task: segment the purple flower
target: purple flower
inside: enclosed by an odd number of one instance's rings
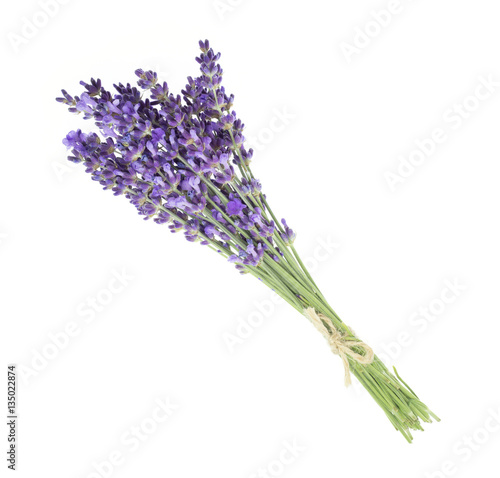
[[[168,86],[166,82],[162,82],[164,83],[161,85],[157,85],[155,88],[151,89],[151,97],[159,102],[166,101],[168,97],[169,91]]]
[[[286,245],[291,245],[294,241],[296,237],[296,235],[292,229],[288,227],[287,223],[286,223],[285,219],[282,219],[281,221],[284,227],[284,233],[280,233],[283,240]]]
[[[227,203],[226,211],[228,215],[232,216],[235,215],[239,215],[246,206],[238,199],[233,199]]]
[[[78,150],[84,152],[83,143],[86,141],[87,135],[83,133],[79,128],[77,131],[72,131],[68,133],[62,142],[68,149],[73,148]]]
[[[151,134],[153,143],[159,143],[165,136],[165,131],[161,128],[155,128],[152,132]]]
[[[146,71],[145,73],[142,69],[138,69],[134,72],[140,79],[138,80],[138,84],[141,88],[145,89],[149,89],[154,87],[156,85],[157,81],[157,75],[155,72],[151,71]]]
[[[81,83],[85,90],[78,96],[72,96],[64,90],[57,101],[66,105],[71,112],[82,113],[85,118],[92,118],[100,131],[100,135],[93,133],[85,134],[81,130],[69,132],[63,142],[71,151],[70,161],[83,163],[93,180],[116,195],[123,195],[136,207],[139,214],[160,224],[168,223],[172,232],[183,231],[187,241],[212,245],[228,258],[235,254],[239,269],[245,271],[246,266],[258,266],[269,248],[271,257],[282,256],[273,238],[276,232],[272,221],[260,207],[261,185],[252,175],[240,174],[249,164],[253,152],[244,148],[243,124],[232,109],[234,97],[227,94],[222,84],[222,69],[218,62],[220,54],[214,52],[207,41],[201,41],[201,55],[197,58],[201,73],[199,77],[188,77],[186,86],[181,95],[172,95],[166,82],[159,82],[155,71],[136,70],[139,88],[123,83],[114,84],[115,94],[106,90],[99,79]]]

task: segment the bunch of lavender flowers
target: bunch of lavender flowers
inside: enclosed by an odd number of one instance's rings
[[[69,106],[69,111],[93,120],[101,133],[84,133],[80,130],[70,132],[62,142],[71,150],[70,161],[83,164],[93,180],[118,196],[123,195],[136,207],[139,214],[160,224],[167,224],[172,233],[182,232],[187,240],[206,246],[233,263],[240,272],[253,275],[276,292],[300,313],[305,313],[329,341],[333,351],[341,356],[346,368],[346,383],[350,382],[350,373],[354,374],[384,411],[395,427],[411,442],[411,430],[422,430],[421,421],[432,422],[431,417],[438,419],[418,398],[397,374],[393,375],[373,353],[341,320],[327,302],[304,265],[294,246],[295,234],[284,219],[278,221],[250,168],[253,151],[245,147],[242,122],[232,109],[234,97],[227,94],[222,83],[223,70],[219,64],[220,53],[215,54],[207,41],[200,41],[201,54],[196,60],[200,65],[201,75],[195,78],[189,77],[181,96],[170,93],[167,83],[159,81],[156,72],[137,70],[139,88],[126,84],[113,85],[117,93],[106,91],[99,79],[81,83],[86,90],[79,96],[72,96],[62,89],[63,97],[56,100]]]

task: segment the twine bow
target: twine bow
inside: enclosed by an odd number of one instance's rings
[[[325,338],[329,344],[332,352],[340,357],[343,363],[345,372],[345,386],[348,387],[351,383],[351,377],[349,365],[348,356],[358,363],[364,365],[372,364],[374,357],[374,353],[371,347],[354,337],[348,337],[339,332],[333,325],[328,317],[320,313],[317,313],[314,308],[310,307],[304,310],[305,315]],[[362,355],[352,350],[354,346],[365,350],[365,354]],[[328,326],[325,325],[325,321]]]

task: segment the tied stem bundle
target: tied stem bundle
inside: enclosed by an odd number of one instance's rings
[[[345,376],[344,382],[346,386],[351,385],[351,371],[382,408],[396,429],[400,431],[410,444],[413,438],[409,429],[423,430],[419,420],[430,423],[433,417],[438,422],[439,418],[422,403],[417,396],[405,383],[394,368],[394,374],[390,373],[383,363],[374,353],[371,347],[357,338],[350,328],[343,324],[335,313],[330,310],[330,317],[317,312],[314,308],[310,307],[304,310],[304,314],[326,339],[333,353],[340,356],[344,366]]]
[[[160,83],[154,71],[136,70],[139,88],[120,83],[114,85],[116,94],[106,90],[99,79],[81,83],[86,90],[79,96],[73,96],[62,90],[63,96],[56,100],[68,106],[69,111],[94,121],[100,133],[84,133],[80,130],[70,132],[62,142],[71,150],[70,161],[83,164],[92,179],[117,196],[123,196],[133,204],[140,215],[159,224],[167,224],[172,233],[182,232],[188,241],[200,243],[232,263],[243,274],[251,274],[278,294],[300,313],[305,313],[328,341],[333,351],[341,357],[345,367],[346,384],[350,383],[352,372],[382,408],[396,428],[411,442],[411,429],[422,429],[420,421],[429,422],[435,417],[397,375],[391,374],[368,346],[356,338],[329,305],[305,266],[294,246],[295,234],[284,219],[278,220],[250,166],[254,150],[245,148],[244,125],[232,109],[235,96],[227,94],[222,83],[223,70],[218,62],[221,53],[215,54],[208,41],[200,41],[201,54],[197,59],[202,74],[195,78],[189,77],[181,96],[172,94],[166,82]]]
[[[304,314],[326,339],[333,353],[340,356],[344,366],[345,376],[344,382],[346,386],[351,385],[351,376],[348,357],[357,363],[363,365],[367,365],[372,363],[374,358],[374,352],[367,344],[357,339],[351,331],[349,335],[344,335],[337,330],[332,324],[328,325],[329,319],[322,314],[318,314],[314,308],[310,307],[305,310]],[[364,353],[356,352],[356,349],[363,349]]]

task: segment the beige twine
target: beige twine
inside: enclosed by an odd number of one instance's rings
[[[349,356],[358,363],[364,365],[372,364],[374,357],[374,353],[371,347],[354,337],[347,337],[339,332],[333,325],[328,317],[320,313],[317,313],[315,309],[311,307],[304,310],[304,314],[321,333],[328,342],[333,353],[339,355],[343,363],[345,372],[345,387],[351,385],[351,375],[347,356]],[[362,355],[352,350],[353,346],[365,350],[365,355]],[[328,325],[328,328],[325,324],[325,321]]]

